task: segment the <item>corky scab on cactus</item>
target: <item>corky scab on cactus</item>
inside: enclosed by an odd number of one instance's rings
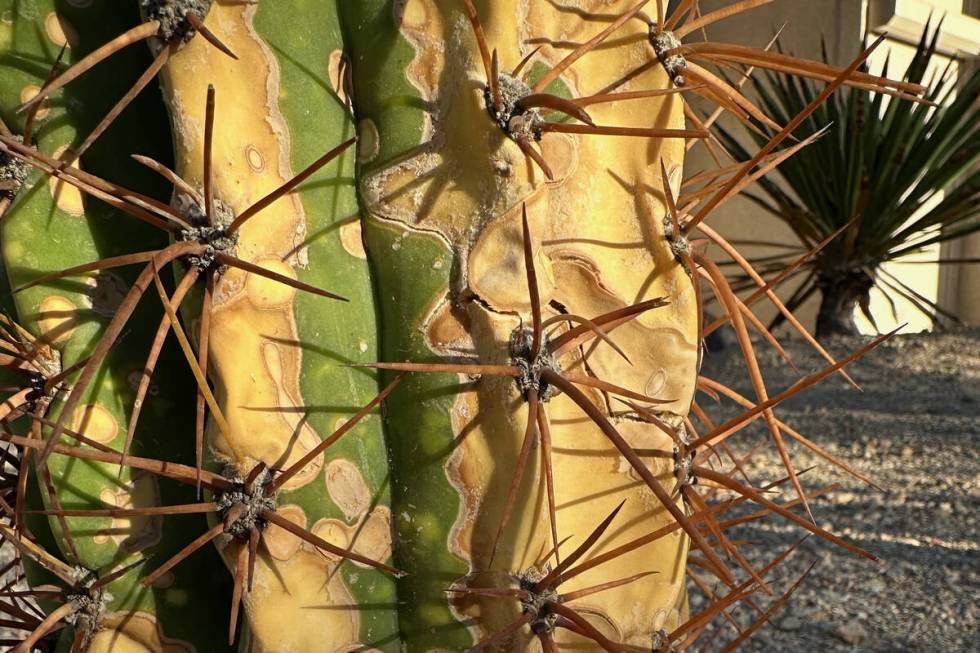
[[[33,513],[5,507],[4,538],[61,578],[63,600],[39,619],[11,600],[25,634],[19,652],[64,634],[61,646],[93,651],[225,651],[224,641],[249,651],[450,650],[556,650],[569,647],[635,653],[674,650],[698,643],[725,652],[752,635],[799,585],[777,596],[771,574],[793,550],[767,552],[765,568],[755,569],[725,530],[772,513],[855,553],[870,554],[813,523],[807,501],[829,489],[805,490],[783,440],[784,434],[850,471],[847,466],[774,417],[782,400],[835,372],[882,340],[828,366],[770,398],[755,360],[749,327],[780,348],[748,307],[763,296],[781,306],[771,290],[781,279],[752,276],[759,291],[744,300],[736,296],[694,232],[714,242],[748,271],[752,267],[703,221],[710,212],[810,141],[775,149],[839,85],[856,83],[909,99],[921,89],[858,73],[861,58],[842,70],[736,46],[685,42],[701,27],[769,2],[744,0],[703,16],[696,1],[684,0],[668,15],[662,2],[525,3],[512,0],[225,1],[133,0],[128,23],[97,2],[46,14],[47,35],[85,36],[69,49],[71,68],[36,67],[38,42],[27,41],[37,88],[3,103],[27,114],[97,88],[102,102],[76,105],[74,148],[57,161],[49,141],[0,136],[0,154],[34,171],[24,189],[5,183],[4,261],[21,285],[18,310],[36,334],[68,328],[53,415],[21,415],[35,437],[3,436],[36,464],[43,496],[49,466],[104,470],[92,483],[144,478],[161,491],[151,507],[111,508],[53,482],[45,510],[63,549],[78,540],[77,520],[138,519],[165,526],[153,560],[93,560],[92,575],[64,570],[62,556],[18,535]],[[785,126],[768,119],[737,89],[699,65],[698,58],[771,68],[828,82],[825,92]],[[47,317],[34,306],[49,288],[72,288],[93,275],[119,275],[119,307],[92,325]],[[703,333],[729,320],[735,328],[757,396],[751,401],[698,374]],[[724,441],[754,419],[764,420],[787,470],[784,478],[752,483]],[[726,166],[708,131],[723,111],[773,136],[749,163]],[[214,541],[226,560],[231,589],[219,600],[189,584]],[[103,443],[68,418],[95,398],[111,402],[113,437]],[[106,606],[127,618],[114,622],[97,606],[98,579],[159,600]],[[732,397],[748,411],[716,425],[696,401],[697,391]],[[683,153],[700,142],[719,158],[719,168],[682,181]],[[755,613],[750,627],[726,637],[730,608],[746,601]],[[704,326],[701,309],[709,290],[725,312],[720,322]],[[174,401],[190,425],[162,416],[154,387]],[[54,228],[74,229],[92,244],[67,252]],[[704,612],[689,614],[686,593],[694,587],[711,598]],[[181,606],[159,583],[172,575],[189,600]],[[693,93],[718,105],[705,116],[687,101]],[[44,185],[45,174],[68,195],[23,191]],[[172,127],[174,160],[159,146],[168,135],[164,105]],[[154,637],[133,635],[129,624],[147,624]],[[64,218],[66,196],[84,220]],[[784,485],[792,498],[778,501],[767,493]],[[164,345],[172,332],[184,361]],[[112,381],[132,369],[129,387]],[[110,205],[112,226],[97,222]],[[159,76],[164,102],[151,89]]]
[[[175,114],[180,175],[151,160],[142,160],[175,184],[174,208],[155,206],[167,222],[153,217],[152,224],[172,233],[177,243],[124,262],[148,264],[127,297],[133,303],[153,285],[167,306],[154,343],[159,344],[172,327],[212,409],[222,441],[217,447],[218,460],[229,467],[227,478],[197,471],[198,483],[214,491],[214,502],[198,504],[192,510],[215,515],[220,523],[198,536],[143,580],[152,583],[214,538],[229,556],[234,576],[229,641],[235,638],[239,600],[263,606],[252,619],[252,633],[260,650],[291,637],[301,649],[328,641],[350,642],[360,637],[391,640],[395,620],[382,609],[363,617],[349,606],[390,600],[391,589],[383,577],[358,586],[353,597],[335,571],[345,557],[360,565],[396,571],[375,560],[390,555],[390,511],[379,503],[385,468],[380,429],[370,418],[323,461],[323,450],[360,424],[381,397],[369,402],[359,415],[338,422],[299,414],[323,412],[332,400],[343,406],[360,403],[351,385],[374,386],[372,376],[362,371],[325,366],[315,350],[306,352],[307,379],[319,379],[305,398],[298,389],[304,341],[298,338],[292,310],[297,289],[334,300],[343,298],[298,280],[284,253],[290,251],[311,276],[323,275],[328,259],[340,254],[353,260],[346,284],[354,295],[369,296],[369,287],[356,227],[335,220],[347,206],[354,207],[352,191],[339,187],[305,193],[333,199],[335,212],[316,212],[323,220],[308,239],[302,213],[289,213],[299,205],[281,198],[343,152],[352,140],[337,146],[292,178],[280,178],[289,167],[278,158],[288,155],[289,136],[260,116],[254,124],[265,127],[265,140],[254,132],[255,142],[236,142],[234,112],[216,115],[215,84],[207,84],[201,106],[201,128],[196,142],[181,119],[193,114]],[[311,612],[306,628],[290,628],[283,616],[314,600],[341,605],[333,621]],[[368,339],[306,311],[306,326],[347,336],[349,351],[356,346],[364,357]],[[220,26],[251,33],[254,8],[237,7],[214,15]],[[190,298],[188,312],[197,328],[200,354],[196,361],[172,308]],[[175,261],[187,263],[174,294],[168,299],[156,269]],[[128,440],[121,462],[188,482],[188,473],[128,457]],[[269,52],[262,42],[239,41],[251,73]],[[254,197],[240,195],[234,167],[212,163],[234,152]],[[191,93],[197,80],[168,68],[170,93]],[[99,346],[111,346],[131,312],[118,310]],[[213,357],[221,396],[228,401],[223,409],[202,379]],[[349,129],[345,104],[333,102],[334,132]],[[243,364],[252,375],[231,374],[228,386],[220,386],[223,364]],[[360,326],[370,323],[369,303],[339,316],[341,320],[362,318]],[[201,53],[192,41],[181,54],[191,65]],[[330,95],[314,84],[326,108],[318,117],[330,117]],[[129,195],[122,204],[133,216],[144,217]],[[372,572],[356,568],[342,573],[370,581]],[[162,507],[159,514],[180,514],[191,506]],[[101,270],[123,261],[106,259],[88,265]],[[317,437],[313,427],[337,429],[326,439]],[[241,396],[236,379],[254,380]],[[356,463],[366,460],[377,464],[362,474]],[[265,62],[270,79],[280,72],[274,62]],[[191,292],[197,279],[203,281],[203,298]],[[270,383],[262,384],[256,370],[265,368]],[[274,480],[264,470],[271,465],[280,472]],[[71,276],[81,271],[77,266],[55,276]],[[238,69],[238,84],[253,81]],[[67,176],[77,183],[78,170],[69,168]],[[259,561],[259,545],[272,562]],[[332,55],[329,41],[316,43]],[[311,252],[319,257],[317,266],[310,265]],[[200,462],[200,429],[195,444]],[[292,55],[317,56],[316,50]],[[155,366],[153,353],[146,370]],[[320,25],[330,26],[328,14]],[[238,90],[232,82],[224,90]]]

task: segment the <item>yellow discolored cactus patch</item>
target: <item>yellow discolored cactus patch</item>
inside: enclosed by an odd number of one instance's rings
[[[341,242],[346,252],[352,256],[361,259],[367,259],[362,237],[362,231],[360,219],[358,218],[344,224],[340,228],[340,232]]]
[[[289,108],[275,51],[282,43],[267,43],[255,28],[263,26],[254,4],[214,3],[206,17],[207,28],[239,57],[233,60],[202,39],[192,39],[171,60],[161,73],[173,117],[178,172],[191,186],[204,187],[204,133],[206,97],[213,86],[216,120],[211,148],[214,194],[234,219],[297,175],[292,165],[294,128],[282,112]],[[244,477],[258,460],[281,472],[301,460],[330,434],[318,432],[324,422],[303,413],[318,407],[303,394],[309,370],[304,368],[305,342],[301,342],[300,327],[306,328],[295,288],[233,267],[225,268],[215,288],[209,335],[209,370],[228,428],[222,431],[210,423],[208,435],[213,454]],[[347,651],[363,648],[361,625],[376,621],[351,608],[358,593],[346,585],[348,575],[376,574],[351,567],[278,525],[269,522],[261,533],[265,554],[257,557],[253,581],[241,599],[248,613],[251,651]],[[278,519],[285,519],[338,547],[390,554],[391,536],[378,533],[378,525],[391,524],[377,509],[369,514],[375,498],[359,468],[361,458],[337,459],[327,464],[321,451],[276,488]],[[331,223],[321,215],[308,215],[301,199],[304,185],[257,210],[237,231],[233,256],[290,280],[305,279],[309,259],[338,237],[333,229],[307,233]],[[343,278],[366,258],[357,220],[339,225]],[[231,567],[244,544],[224,536],[219,547]],[[342,90],[342,57],[318,58]],[[356,384],[345,382],[344,395],[329,400],[346,407]],[[334,373],[315,366],[315,374]],[[325,334],[337,328],[329,321]],[[342,519],[318,519],[326,514]],[[371,578],[380,587],[387,581]]]
[[[22,104],[30,101],[41,91],[41,87],[34,85],[29,85],[22,88],[20,94],[20,100]],[[37,118],[42,119],[46,117],[50,114],[50,108],[46,100],[41,103],[36,115]]]
[[[325,476],[326,487],[330,497],[343,512],[347,519],[351,520],[365,512],[370,505],[371,499],[370,492],[358,467],[352,462],[342,458],[338,458],[331,461],[327,466]]]
[[[105,616],[100,624],[102,628],[93,635],[86,650],[90,653],[200,653],[190,643],[169,638],[163,633],[161,626],[153,615],[143,612],[124,612]]]
[[[369,119],[363,119],[358,124],[358,153],[357,157],[359,162],[366,163],[372,161],[377,155],[380,149],[380,136],[377,127],[373,121]]]
[[[568,348],[558,361],[561,368],[653,394],[659,410],[677,421],[687,413],[694,392],[698,357],[696,300],[689,275],[675,258],[664,237],[665,198],[659,182],[661,161],[671,170],[681,168],[685,140],[546,133],[536,146],[552,171],[551,180],[488,115],[484,89],[487,82],[475,38],[458,2],[409,2],[401,9],[399,30],[415,52],[404,74],[432,110],[418,115],[424,129],[419,146],[366,173],[360,186],[370,220],[417,234],[438,235],[459,259],[460,278],[422,319],[433,355],[477,357],[482,364],[509,364],[508,341],[516,328],[528,324],[531,306],[524,262],[521,215],[526,206],[544,319],[567,312],[589,318],[662,296],[670,303],[614,328],[613,338],[633,363],[628,365],[609,345],[596,340],[584,349]],[[512,515],[492,560],[491,551],[523,440],[527,416],[526,403],[512,379],[459,377],[476,391],[457,395],[451,414],[457,445],[445,467],[463,505],[446,546],[477,575],[514,574],[530,568],[553,544],[539,450],[531,453]],[[557,533],[584,536],[624,498],[616,529],[603,544],[603,551],[675,521],[599,428],[564,394],[543,405],[551,423]],[[560,43],[584,43],[609,24],[582,18],[593,12],[613,16],[636,4],[623,1],[585,1],[571,11],[559,3],[486,0],[473,3],[501,71],[508,71],[540,45],[527,67],[553,68],[570,50]],[[683,601],[685,537],[666,538],[573,579],[564,592],[651,569],[659,573],[626,586],[589,597],[587,614],[617,642],[655,631],[655,612],[629,609],[636,605],[676,606]],[[662,89],[671,85],[661,66],[645,66],[651,55],[642,21],[628,21],[616,34],[616,45],[584,57],[562,73],[557,83],[574,98],[615,90]],[[680,130],[685,127],[682,103],[674,96],[589,106],[595,124]],[[647,452],[671,452],[671,438],[651,425],[613,417],[625,407],[601,392],[585,388],[586,397],[621,431],[623,438]],[[476,600],[455,610],[466,616],[480,616],[475,638],[499,630],[513,620],[513,606],[502,600]],[[674,487],[673,460],[644,453],[640,458],[669,494]],[[442,445],[418,433],[419,450],[434,455]],[[552,337],[569,327],[557,322]]]
[[[341,521],[336,519],[322,519],[313,526],[311,531],[317,536],[334,545],[345,549],[350,546],[350,539],[348,533],[348,526]],[[322,555],[335,563],[339,563],[339,557],[329,552],[323,551]]]
[[[344,73],[344,68],[345,64],[343,52],[339,49],[331,52],[328,60],[327,69],[327,74],[331,88],[342,102],[346,104],[349,100],[345,86]]]
[[[52,176],[48,180],[48,189],[58,208],[67,214],[74,217],[83,217],[85,209],[82,192],[73,185]],[[62,157],[68,146],[62,146],[53,153],[54,158]],[[39,88],[27,96],[27,100],[36,95]],[[42,119],[41,111],[47,111],[45,108],[38,112],[38,117]],[[81,168],[81,163],[76,161],[73,165]]]
[[[259,310],[278,310],[291,307],[293,299],[296,293],[296,289],[281,283],[259,275],[249,274],[245,282],[248,299],[251,306]],[[257,265],[283,276],[292,279],[296,279],[296,274],[291,266],[275,258],[266,258],[255,261]]]
[[[255,572],[255,585],[244,601],[250,608],[253,650],[271,653],[275,651],[322,651],[326,653],[347,650],[359,643],[360,616],[357,610],[332,609],[332,606],[352,605],[353,599],[340,574],[335,573],[335,564],[317,552],[303,546],[288,560],[277,560],[272,568],[263,557],[259,557]]]
[[[72,429],[90,439],[103,444],[107,444],[115,439],[119,431],[119,426],[113,414],[106,408],[98,404],[86,404],[78,407],[75,411],[72,422]]]
[[[78,309],[69,299],[59,295],[49,295],[42,300],[39,305],[38,322],[38,327],[42,335],[42,340],[54,346],[62,345],[70,339],[73,333],[77,319]]]
[[[215,153],[214,177],[217,195],[236,215],[292,177],[288,159],[288,131],[270,89],[278,88],[278,67],[271,53],[250,24],[256,8],[240,5],[215,3],[208,16],[208,27],[240,57],[232,61],[202,39],[192,39],[162,72],[169,99],[182,119],[174,126],[181,176],[194,186],[202,187],[203,115],[208,84],[214,85],[221,120],[216,125],[213,149]],[[272,465],[296,460],[320,442],[320,437],[289,408],[304,405],[298,383],[303,350],[284,343],[298,339],[294,315],[295,290],[261,277],[234,270],[225,275],[216,290],[210,342],[210,358],[234,441],[230,444],[216,430],[211,433],[216,451],[246,470],[258,459]],[[291,278],[296,278],[294,267],[302,263],[302,246],[306,224],[302,205],[294,196],[284,197],[241,226],[236,256]],[[288,482],[284,489],[294,489],[312,481],[323,465],[320,457]],[[243,155],[242,134],[249,134]]]
[[[386,506],[379,506],[372,510],[360,523],[349,528],[349,538],[352,542],[353,550],[368,558],[375,560],[387,560],[392,554],[392,519],[390,509]],[[367,567],[363,563],[355,562],[358,566]]]
[[[272,557],[278,560],[288,560],[296,554],[300,547],[301,541],[293,535],[287,532],[279,526],[274,524],[268,524],[263,534],[263,542],[266,549]],[[307,524],[307,518],[301,507],[294,505],[286,505],[278,507],[277,512],[286,519],[305,528]]]
[[[49,12],[44,20],[44,26],[45,34],[52,43],[59,47],[65,46],[74,47],[78,42],[78,35],[75,29],[67,20],[64,16],[60,16],[54,12]]]
[[[113,517],[107,530],[95,534],[92,540],[98,544],[104,544],[112,541],[121,552],[133,553],[145,550],[159,543],[162,535],[163,517],[159,515],[133,517]],[[103,489],[99,495],[100,501],[108,507],[130,510],[130,509],[156,507],[160,505],[159,489],[156,477],[147,473],[138,473],[124,486]]]

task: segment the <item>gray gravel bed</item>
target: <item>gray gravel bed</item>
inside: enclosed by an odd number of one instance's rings
[[[808,490],[838,482],[840,490],[810,502],[818,524],[850,539],[880,557],[878,564],[839,550],[811,536],[776,576],[775,591],[779,594],[816,559],[816,568],[785,608],[739,650],[758,652],[796,651],[801,652],[966,652],[980,649],[980,456],[980,329],[896,337],[848,368],[864,392],[857,391],[836,376],[784,403],[776,415],[883,486],[883,493],[847,475],[799,445],[789,445],[796,469],[817,465],[800,479]],[[747,554],[757,569],[801,537],[802,530],[772,515],[765,520],[737,528],[730,537],[754,542]],[[824,365],[801,341],[784,342],[800,371],[795,371],[763,343],[755,344],[771,395]],[[768,443],[746,470],[757,484],[785,475],[767,431],[757,423],[731,440],[733,449],[744,454],[761,441]],[[754,397],[737,345],[706,357],[703,374],[728,382],[743,395]],[[848,337],[834,341],[827,347],[838,357],[858,348],[867,340]],[[701,403],[715,419],[737,414],[730,404],[719,406],[702,394]],[[745,625],[751,621],[749,610],[739,608],[738,617]],[[705,604],[694,597],[694,609]],[[783,492],[784,501],[796,496]]]

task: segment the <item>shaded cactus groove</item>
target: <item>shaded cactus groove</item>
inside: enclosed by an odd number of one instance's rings
[[[767,565],[755,568],[729,530],[749,521],[776,516],[855,555],[874,555],[817,524],[808,502],[834,488],[806,488],[790,457],[789,439],[872,485],[868,479],[775,416],[779,403],[859,359],[888,335],[837,361],[818,345],[773,290],[838,234],[766,279],[705,221],[712,212],[822,135],[795,142],[791,133],[844,84],[920,103],[921,86],[868,75],[861,66],[880,40],[844,69],[732,44],[690,41],[705,26],[769,2],[742,0],[706,14],[692,1],[593,2],[497,0],[275,0],[104,0],[22,3],[0,0],[0,205],[3,260],[15,298],[1,323],[0,539],[17,554],[0,595],[0,621],[19,635],[3,642],[15,651],[179,653],[223,651],[371,651],[602,650],[614,653],[733,650],[786,603],[807,574],[785,585],[775,572],[798,547],[766,552]],[[826,359],[827,367],[771,394],[756,362],[751,331],[787,355],[750,307],[764,298]],[[766,116],[740,89],[756,67],[824,82],[824,91],[783,125]],[[703,337],[729,323],[736,333],[755,395],[746,398],[700,373]],[[726,440],[756,420],[762,420],[786,471],[781,479],[751,479]],[[713,129],[724,113],[766,138],[748,162],[731,164]],[[706,245],[714,244],[754,282],[752,295],[737,295]],[[684,153],[700,143],[718,167],[684,179]],[[746,411],[719,425],[698,400],[730,398]],[[689,613],[689,592],[709,597],[703,612]],[[723,316],[706,324],[702,307],[713,300]],[[752,614],[746,628],[732,615],[741,606]],[[743,73],[730,84],[725,67]]]

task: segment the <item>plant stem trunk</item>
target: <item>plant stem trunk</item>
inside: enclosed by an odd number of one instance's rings
[[[855,279],[824,279],[819,284],[821,292],[821,301],[817,318],[816,333],[816,339],[823,340],[831,336],[842,335],[858,335],[859,331],[854,317],[855,311],[862,299],[867,297],[870,287],[864,283],[855,283]]]

